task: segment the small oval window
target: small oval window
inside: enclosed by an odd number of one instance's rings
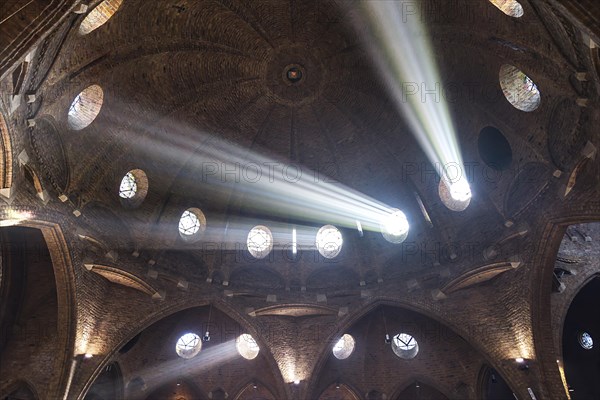
[[[176,353],[181,357],[187,359],[193,358],[195,356],[200,352],[202,345],[200,338],[197,334],[193,333],[186,333],[179,338],[176,344]]]
[[[119,196],[123,205],[130,207],[136,207],[140,205],[147,195],[148,189],[148,179],[144,171],[140,169],[135,169],[126,173],[122,179],[119,188]]]
[[[489,126],[482,129],[478,138],[478,149],[481,159],[491,168],[500,171],[507,169],[512,162],[512,150],[508,141],[501,131],[494,127]]]
[[[336,257],[340,253],[343,243],[343,239],[341,233],[335,226],[331,225],[325,225],[318,230],[316,237],[316,245],[317,249],[322,256],[330,259]]]
[[[103,89],[98,85],[91,85],[78,94],[71,103],[68,113],[68,122],[70,127],[75,130],[79,130],[83,129],[92,123],[98,115],[103,105]]]
[[[517,18],[522,17],[524,13],[522,5],[518,1],[514,0],[489,0],[494,6],[500,10],[505,14],[512,17]]]
[[[530,112],[535,110],[539,107],[541,100],[541,95],[537,86],[530,77],[517,68],[511,65],[506,64],[501,66],[499,74],[499,81],[505,98],[516,108],[525,112]]]
[[[206,219],[203,213],[200,209],[193,207],[195,208],[190,208],[184,211],[180,218],[178,226],[179,233],[182,239],[189,242],[197,241],[206,229]]]
[[[342,360],[347,358],[351,355],[354,350],[355,346],[355,341],[353,337],[348,334],[344,334],[336,343],[332,350],[334,356],[338,359]]]
[[[105,0],[97,6],[91,11],[87,15],[81,23],[79,28],[79,32],[82,36],[88,34],[103,25],[111,18],[121,5],[122,0]]]
[[[419,350],[418,344],[416,340],[412,335],[405,333],[400,333],[395,335],[392,342],[392,349],[395,354],[399,357],[405,359],[410,359],[414,358],[417,354]]]

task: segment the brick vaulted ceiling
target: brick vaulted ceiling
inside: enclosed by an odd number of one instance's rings
[[[429,97],[442,96],[449,102],[465,161],[473,166],[474,199],[468,210],[458,214],[447,209],[439,199],[435,174],[388,95],[362,43],[350,24],[352,14],[335,2],[265,2],[247,3],[231,1],[161,2],[151,7],[145,2],[130,0],[103,26],[87,35],[79,35],[77,18],[60,29],[36,67],[49,69],[38,90],[41,101],[30,107],[39,121],[31,133],[33,147],[55,192],[68,195],[74,206],[83,212],[83,221],[112,247],[127,253],[146,248],[152,259],[174,249],[196,252],[199,247],[178,241],[175,226],[183,206],[197,206],[207,214],[209,229],[204,242],[222,240],[230,223],[248,224],[298,220],[296,215],[277,215],[254,204],[252,192],[240,188],[230,177],[226,185],[213,185],[203,168],[214,160],[205,151],[218,137],[243,150],[232,172],[244,181],[245,155],[258,153],[274,161],[308,168],[311,179],[334,180],[390,205],[404,209],[412,225],[409,241],[421,247],[418,251],[385,242],[380,235],[349,235],[339,263],[352,270],[357,284],[369,272],[375,279],[408,274],[453,274],[486,264],[483,251],[500,240],[510,249],[494,261],[506,261],[530,222],[523,214],[548,188],[554,170],[570,168],[591,132],[585,122],[597,119],[597,111],[576,106],[578,95],[566,71],[577,71],[559,52],[575,53],[575,62],[585,62],[581,50],[568,43],[550,47],[554,38],[532,9],[527,13],[530,23],[510,19],[485,1],[464,7],[436,4],[425,14],[442,80],[439,91]],[[535,113],[520,113],[503,98],[497,72],[503,63],[514,63],[530,75],[542,92],[543,103]],[[477,152],[477,134],[485,125],[497,126],[508,139],[514,155],[510,169],[498,175],[484,165]],[[86,129],[74,132],[67,123],[67,111],[75,95],[92,83],[102,86],[105,100],[98,118]],[[141,167],[149,177],[149,195],[135,211],[121,207],[115,194],[124,172]],[[286,288],[295,278],[303,287],[315,266],[305,260],[306,270],[283,268],[278,262],[261,265],[284,275]],[[561,137],[564,118],[574,123],[576,131],[567,143]],[[303,73],[299,83],[287,80],[286,70],[296,67]],[[420,197],[434,225],[430,227],[420,211],[415,194]],[[217,165],[219,177],[226,176],[225,166]],[[235,265],[224,269],[227,280]],[[437,246],[443,249],[435,254],[427,251]],[[329,221],[309,221],[317,227]],[[269,173],[268,166],[262,165],[263,174]],[[281,202],[290,200],[281,192]]]
[[[600,213],[598,160],[589,158],[598,144],[599,107],[590,106],[598,103],[600,62],[597,52],[569,22],[543,1],[523,1],[524,17],[512,19],[486,1],[423,1],[424,21],[430,33],[434,58],[442,81],[423,101],[438,101],[442,96],[448,103],[473,190],[471,205],[463,212],[450,211],[439,198],[437,176],[391,98],[366,46],[352,26],[354,15],[341,1],[220,0],[190,1],[125,0],[106,24],[84,36],[78,30],[84,16],[71,12],[34,50],[20,67],[26,79],[13,72],[2,79],[2,100],[11,134],[14,170],[23,165],[24,202],[20,210],[30,213],[32,220],[62,223],[74,262],[84,266],[77,273],[131,288],[157,299],[175,298],[189,288],[231,301],[237,313],[264,319],[343,316],[367,298],[397,296],[440,315],[448,323],[452,310],[459,309],[464,290],[495,278],[497,298],[489,299],[485,290],[471,293],[470,301],[493,323],[500,325],[505,317],[514,331],[523,323],[516,314],[495,316],[484,304],[502,306],[523,289],[529,296],[530,286],[514,288],[510,282],[528,282],[537,277],[534,262],[544,258],[538,244],[549,235],[545,223]],[[351,226],[341,226],[345,246],[335,260],[324,260],[310,245],[295,258],[280,250],[259,261],[244,252],[247,232],[255,225],[271,226],[276,241],[285,242],[292,225],[305,226],[310,233],[335,220],[305,218],[300,204],[295,212],[281,211],[271,203],[261,203],[243,168],[258,158],[263,161],[300,167],[303,179],[342,185],[404,211],[412,227],[404,244],[388,243],[379,232],[366,231],[363,237]],[[505,99],[497,76],[503,64],[515,65],[533,80],[541,92],[541,105],[533,112],[520,112]],[[501,173],[487,166],[478,149],[478,134],[489,125],[500,130],[510,145],[513,161]],[[96,120],[79,131],[68,126],[68,110],[75,96],[91,84],[103,89],[103,104]],[[131,208],[118,198],[119,185],[125,172],[139,167],[148,177],[148,194],[142,203]],[[206,215],[207,229],[201,240],[191,244],[181,239],[176,228],[182,211],[197,206]],[[279,202],[293,202],[293,192],[275,191]],[[493,343],[500,333],[474,344],[477,350]],[[233,170],[227,170],[215,153],[234,161]],[[35,98],[18,106],[14,98],[34,93]],[[289,80],[290,71],[299,74],[298,81]],[[267,164],[261,164],[263,174],[272,173]],[[347,327],[361,315],[344,322]]]

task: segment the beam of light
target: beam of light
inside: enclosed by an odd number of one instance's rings
[[[375,229],[380,220],[390,213],[390,207],[365,195],[344,186],[338,183],[326,182],[327,177],[315,177],[315,172],[296,165],[292,166],[253,154],[249,154],[251,161],[245,162],[243,158],[239,158],[227,151],[223,158],[219,157],[222,161],[218,166],[222,171],[213,173],[211,169],[205,176],[206,180],[214,186],[224,186],[234,182],[238,184],[237,190],[242,191],[251,202],[248,206],[262,213],[295,218],[306,221],[321,222],[327,221],[342,226],[349,227],[354,225],[354,221],[357,217],[368,222],[370,228]],[[251,182],[221,173],[226,170],[233,171],[237,168],[242,169],[247,165],[269,166],[269,170],[262,172],[266,174]],[[289,175],[289,169],[295,170],[293,179]]]
[[[359,1],[356,9],[358,18],[354,19],[357,29],[363,33],[366,47],[371,51],[378,68],[385,80],[387,88],[401,113],[406,119],[418,142],[433,165],[441,167],[441,175],[455,200],[464,201],[471,196],[468,180],[464,173],[463,163],[455,131],[445,98],[442,94],[441,82],[426,29],[422,23],[424,5],[417,1]],[[451,166],[458,166],[461,173],[453,177],[449,170]]]
[[[378,231],[381,223],[393,213],[396,208],[350,188],[320,173],[296,164],[290,164],[272,157],[266,156],[243,145],[230,142],[213,134],[203,132],[185,122],[169,121],[169,131],[160,128],[147,126],[134,120],[128,122],[130,134],[140,134],[138,142],[139,152],[156,163],[165,166],[164,170],[168,171],[170,166],[179,172],[180,181],[202,188],[207,197],[230,202],[232,193],[244,198],[244,209],[257,214],[322,224],[328,223],[340,227],[353,228],[357,219],[361,221],[363,229]],[[181,176],[181,160],[187,160],[185,168],[189,175]],[[125,116],[113,116],[115,125],[123,121]]]
[[[169,383],[186,376],[201,376],[204,371],[214,370],[218,366],[223,365],[240,356],[236,347],[237,338],[217,345],[212,345],[206,349],[203,347],[199,354],[190,359],[184,359],[177,357],[173,359],[139,371],[139,375],[145,382],[147,386],[146,392],[150,393],[161,386]],[[175,351],[174,346],[172,351]]]

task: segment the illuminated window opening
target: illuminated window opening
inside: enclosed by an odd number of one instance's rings
[[[355,341],[353,337],[349,334],[345,334],[337,341],[332,350],[333,354],[336,358],[341,360],[346,359],[353,353],[355,346]]]
[[[255,339],[249,334],[243,334],[238,337],[236,344],[237,349],[239,354],[244,358],[248,360],[252,360],[252,359],[256,358],[259,353],[260,349]]]
[[[265,226],[259,225],[251,229],[248,235],[247,240],[247,246],[248,250],[252,256],[258,259],[261,259],[267,256],[271,251],[273,247],[273,238],[270,229]]]
[[[200,209],[196,208],[190,208],[185,210],[181,216],[179,221],[178,228],[180,236],[186,241],[194,241],[200,238],[200,237],[206,228],[206,219],[203,213]]]
[[[179,338],[176,344],[176,351],[177,355],[183,358],[188,359],[192,358],[200,352],[202,345],[200,338],[197,334],[193,333],[186,333]]]
[[[382,234],[386,240],[392,243],[402,243],[407,237],[409,230],[409,223],[404,213],[398,209],[392,209],[390,213],[382,218],[380,225]]]
[[[539,107],[541,100],[541,94],[536,84],[524,72],[511,65],[505,64],[500,68],[499,77],[500,85],[507,100],[516,108],[525,112],[531,112],[535,110]]]
[[[119,196],[123,205],[131,207],[137,207],[144,199],[148,190],[148,180],[145,172],[140,169],[134,169],[126,173],[122,179],[119,188]]]
[[[438,193],[443,204],[450,210],[458,212],[463,211],[469,206],[471,199],[471,191],[467,181],[463,184],[459,183],[460,181],[449,186],[444,178],[441,177],[438,188]]]
[[[122,3],[122,0],[105,0],[97,6],[91,11],[88,14],[81,23],[79,28],[79,32],[82,36],[88,34],[106,23],[116,12]]]
[[[393,337],[392,344],[392,349],[395,354],[399,357],[403,359],[411,359],[415,357],[419,351],[419,347],[417,342],[415,338],[409,334],[405,333],[399,333]]]
[[[136,195],[137,191],[137,184],[135,176],[132,172],[128,172],[123,178],[120,185],[119,192],[119,197],[126,199],[131,199]]]
[[[581,332],[579,335],[578,340],[581,347],[587,350],[591,350],[593,347],[593,339],[591,335],[587,332]]]
[[[98,85],[91,85],[78,94],[74,99],[69,107],[67,119],[70,127],[74,130],[80,130],[90,125],[95,119],[99,113],[103,104],[103,89]]]
[[[491,3],[505,14],[512,17],[517,18],[522,17],[524,13],[522,5],[518,1],[514,0],[489,0]]]
[[[343,243],[343,239],[341,233],[335,226],[329,225],[325,225],[318,230],[316,237],[316,245],[317,249],[322,256],[329,259],[336,257],[340,253]]]

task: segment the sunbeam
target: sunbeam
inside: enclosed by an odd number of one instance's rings
[[[441,92],[441,81],[433,55],[428,33],[422,22],[424,9],[417,1],[359,1],[351,3],[356,16],[353,20],[358,31],[362,33],[366,47],[372,52],[372,57],[385,80],[388,91],[402,114],[406,119],[414,135],[425,153],[433,165],[441,167],[441,175],[448,187],[452,198],[458,201],[465,201],[471,198],[471,190],[466,176],[454,126],[444,97]]]
[[[193,376],[202,375],[203,371],[208,371],[224,364],[240,356],[236,348],[236,338],[220,344],[211,346],[206,349],[202,349],[198,355],[192,358],[183,361],[178,357],[164,362],[160,365],[160,369],[152,368],[139,371],[139,376],[143,378],[147,385],[146,391],[151,392],[162,385],[173,381],[183,376]]]
[[[297,164],[291,164],[259,153],[211,134],[196,129],[182,122],[172,122],[167,136],[162,129],[130,124],[129,132],[140,136],[138,151],[166,165],[172,165],[175,160],[186,160],[184,169],[193,176],[184,177],[200,184],[203,190],[216,196],[227,197],[230,190],[244,196],[245,207],[265,215],[310,223],[330,223],[341,227],[356,228],[356,222],[360,221],[362,230],[380,231],[383,223],[387,228],[390,220],[396,221],[399,214],[402,225],[393,229],[403,235],[407,234],[409,229],[407,217],[394,205],[388,205],[335,181],[318,171],[314,171]]]

